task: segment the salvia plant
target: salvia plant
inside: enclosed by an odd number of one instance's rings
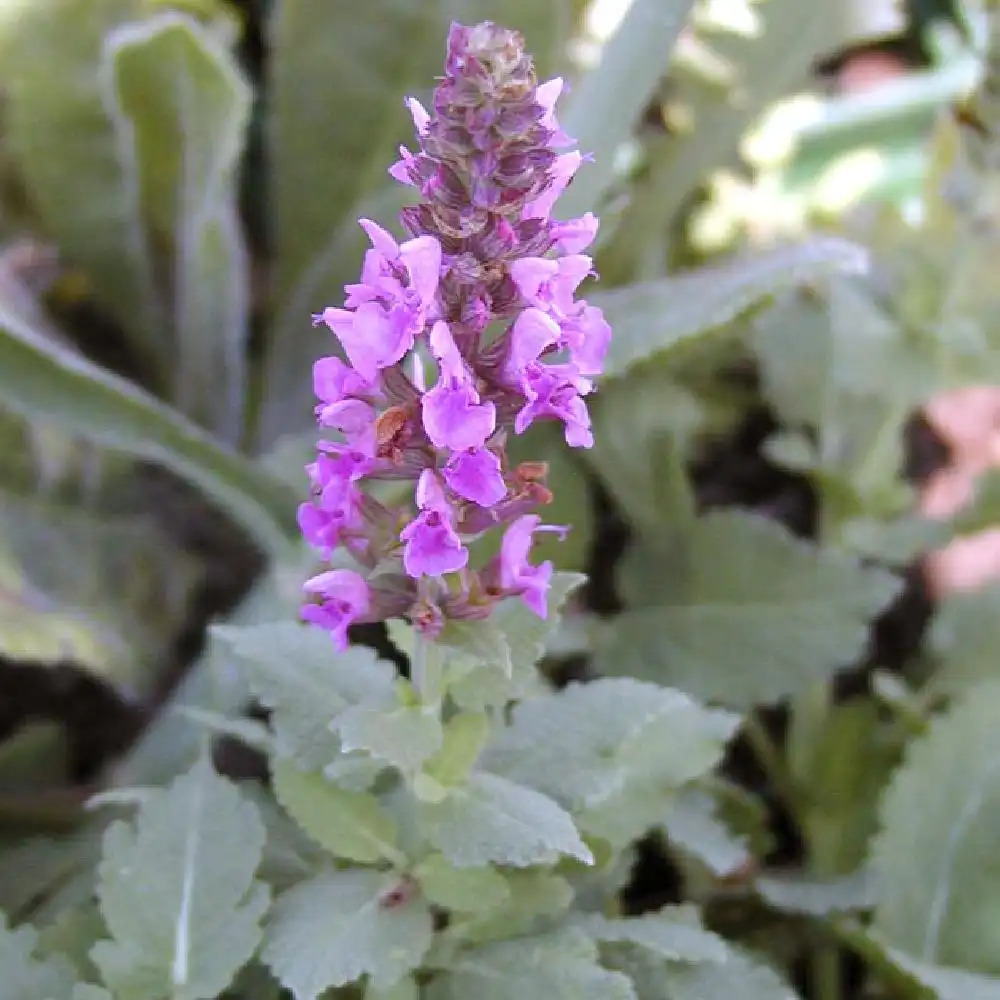
[[[60,731],[34,717],[0,743],[0,993],[3,1000],[845,1000],[1000,1000],[997,584],[934,594],[918,582],[923,556],[996,524],[998,489],[987,458],[965,456],[973,497],[946,518],[920,514],[916,413],[944,392],[1000,379],[995,316],[1000,23],[994,4],[918,5],[927,65],[883,99],[847,98],[800,130],[803,163],[871,141],[918,172],[894,206],[837,215],[828,233],[706,264],[704,230],[732,210],[713,171],[736,161],[747,126],[842,41],[840,4],[635,0],[589,71],[564,59],[580,4],[461,1],[444,6],[375,0],[359,8],[315,0],[240,5],[268,37],[238,36],[232,4],[203,0],[40,0],[0,8],[0,441],[0,650],[5,689],[63,659],[104,678],[81,686],[63,665],[52,684],[108,726],[133,703],[144,714],[100,770],[59,771]],[[247,552],[230,604],[212,593],[233,551]],[[175,641],[195,595],[197,636]],[[163,667],[180,660],[185,676],[164,693]],[[917,156],[914,135],[934,120],[929,152]]]

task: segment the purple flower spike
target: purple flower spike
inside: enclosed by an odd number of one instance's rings
[[[329,632],[336,648],[341,651],[348,646],[347,629],[352,623],[361,619],[368,613],[370,602],[368,583],[356,572],[341,569],[324,572],[307,581],[303,586],[304,593],[319,599],[319,603],[308,603],[302,609],[302,619],[324,629]]]
[[[451,25],[444,71],[428,107],[408,97],[417,146],[401,151],[388,173],[420,199],[399,214],[406,237],[401,241],[372,219],[358,220],[369,239],[359,281],[345,286],[343,301],[313,317],[334,332],[347,359],[323,358],[314,366],[317,423],[335,438],[319,442],[317,460],[308,467],[313,498],[298,511],[302,533],[324,561],[343,545],[371,579],[340,570],[321,573],[306,585],[313,598],[302,616],[329,630],[341,648],[350,622],[402,615],[432,638],[451,619],[487,618],[497,600],[516,595],[543,618],[552,565],[527,562],[534,533],[549,530],[532,511],[551,501],[544,463],[526,462],[511,468],[505,441],[539,421],[560,421],[568,446],[590,447],[593,440],[585,399],[601,369],[612,333],[600,310],[576,296],[594,272],[587,250],[599,231],[592,212],[566,221],[551,218],[555,202],[587,159],[558,124],[556,105],[566,87],[559,77],[539,84],[521,35],[487,21],[473,26]],[[484,568],[470,570],[468,544],[489,531],[504,531],[500,555]],[[386,507],[370,490],[371,481],[388,478],[416,485],[405,501]],[[437,377],[429,387],[424,379],[424,344],[436,361]]]
[[[421,473],[416,492],[416,500],[420,513],[399,535],[405,545],[403,561],[406,572],[413,577],[427,576],[436,577],[461,569],[468,563],[468,553],[454,527],[452,510],[436,474],[428,468]]]

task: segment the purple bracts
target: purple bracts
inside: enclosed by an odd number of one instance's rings
[[[555,104],[564,87],[559,78],[539,85],[519,34],[486,22],[472,27],[451,25],[444,74],[434,93],[432,111],[407,98],[419,145],[416,153],[404,148],[389,174],[418,193],[420,201],[400,214],[409,238],[401,243],[370,219],[359,222],[370,240],[359,283],[346,286],[344,304],[313,316],[334,333],[348,362],[331,355],[314,367],[317,423],[332,433],[308,468],[313,496],[298,512],[303,535],[325,561],[344,545],[360,570],[328,570],[307,582],[304,618],[328,630],[339,648],[346,645],[349,624],[401,615],[432,635],[450,618],[483,618],[502,597],[517,596],[544,618],[552,564],[533,565],[527,561],[534,533],[548,529],[531,509],[551,499],[537,463],[510,469],[504,441],[539,420],[560,421],[568,445],[589,447],[593,440],[584,397],[592,391],[612,334],[600,310],[575,297],[578,286],[593,273],[591,258],[581,253],[596,236],[597,220],[592,214],[563,222],[551,219],[553,205],[584,160],[555,120]],[[469,546],[481,533],[504,530],[499,556],[480,571],[469,570]],[[366,485],[380,479],[412,484],[400,502],[378,501]],[[424,368],[432,364],[436,375],[428,386]]]

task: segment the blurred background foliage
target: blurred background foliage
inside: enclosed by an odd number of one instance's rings
[[[767,0],[505,0],[368,0],[0,0],[0,736],[0,826],[8,833],[70,819],[93,782],[151,783],[175,774],[203,730],[177,707],[229,713],[248,699],[244,681],[204,637],[205,623],[225,614],[243,622],[292,616],[310,562],[293,524],[312,441],[311,362],[331,346],[308,322],[355,275],[364,245],[358,215],[391,220],[406,196],[385,174],[399,143],[412,141],[403,95],[428,96],[450,20],[497,19],[523,30],[543,76],[559,72],[573,83],[562,124],[594,158],[565,196],[564,215],[599,212],[598,284],[589,293],[616,328],[607,373],[592,407],[598,443],[589,454],[569,453],[549,425],[514,443],[514,458],[550,461],[551,521],[575,526],[568,542],[543,546],[561,569],[586,569],[592,580],[555,651],[565,664],[652,677],[747,712],[750,759],[774,763],[762,785],[758,765],[720,780],[712,799],[762,858],[815,878],[850,875],[866,857],[881,792],[908,736],[922,732],[938,703],[994,677],[995,590],[931,595],[918,570],[924,554],[991,526],[1000,514],[996,486],[982,462],[977,490],[931,520],[920,491],[948,452],[918,415],[940,393],[1000,380],[997,201],[1000,68],[986,56],[998,19],[982,3]],[[957,997],[890,949],[916,954],[901,903],[878,910],[879,945],[846,923],[835,934],[885,975]],[[844,911],[833,896],[761,884],[782,921]],[[950,939],[921,961],[998,974],[995,932],[974,955]],[[746,791],[761,791],[780,819],[796,803],[798,833],[773,846]],[[843,971],[821,947],[814,993],[831,1000]],[[683,869],[693,893],[710,873],[703,862]],[[903,835],[886,813],[880,849]],[[65,882],[57,863],[39,898]],[[733,917],[713,882],[720,923]]]

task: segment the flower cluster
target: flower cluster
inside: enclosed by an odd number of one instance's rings
[[[310,466],[313,499],[300,508],[299,520],[304,536],[326,561],[343,545],[364,572],[334,568],[307,581],[304,618],[328,630],[341,647],[349,624],[403,615],[431,636],[449,619],[485,618],[498,599],[516,595],[543,618],[552,564],[533,565],[527,560],[535,532],[567,530],[543,525],[533,510],[551,499],[540,462],[510,467],[504,450],[508,433],[522,434],[534,421],[560,420],[568,445],[588,448],[593,442],[584,397],[592,390],[612,333],[599,310],[574,297],[578,286],[594,271],[585,250],[597,232],[593,214],[562,222],[551,218],[552,207],[584,159],[559,127],[553,107],[564,86],[559,78],[539,85],[519,34],[487,22],[471,27],[454,24],[449,33],[446,67],[429,112],[412,98],[407,101],[419,142],[418,153],[404,148],[389,174],[419,192],[420,201],[400,214],[409,238],[401,243],[373,221],[360,220],[370,242],[359,283],[346,286],[344,308],[329,307],[313,318],[334,332],[348,361],[326,356],[314,366],[317,422],[332,433]],[[469,544],[491,528],[504,530],[499,556],[476,572],[469,568]],[[404,505],[378,501],[369,486],[380,479],[411,483]],[[434,382],[429,387],[426,369],[433,364]]]

